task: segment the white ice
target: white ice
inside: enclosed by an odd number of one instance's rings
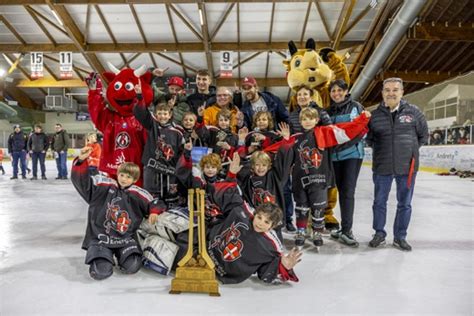
[[[171,279],[143,269],[137,275],[124,275],[117,271],[108,279],[100,282],[90,279],[84,260],[85,253],[80,247],[85,227],[87,206],[75,191],[69,180],[54,180],[56,173],[54,161],[47,161],[47,181],[9,180],[11,173],[10,162],[4,161],[7,174],[0,177],[0,315],[84,315],[89,314],[112,315],[183,314],[187,313],[227,315],[231,314],[342,315],[422,314],[435,315],[473,315],[473,181],[454,177],[442,177],[420,171],[417,177],[411,222],[408,233],[408,240],[413,246],[413,252],[403,252],[391,246],[395,203],[394,186],[390,199],[387,223],[388,245],[380,249],[371,249],[367,247],[371,236],[373,186],[370,168],[363,167],[359,178],[356,196],[356,207],[353,231],[361,245],[356,249],[349,248],[327,238],[319,254],[308,243],[302,262],[295,268],[301,282],[281,285],[266,285],[254,278],[238,285],[220,285],[221,297],[210,297],[204,294],[168,295]],[[289,248],[292,244],[291,240],[286,243]]]

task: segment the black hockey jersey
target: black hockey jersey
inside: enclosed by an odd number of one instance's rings
[[[182,133],[170,122],[163,126],[157,121],[147,108],[142,99],[135,107],[133,111],[136,118],[143,126],[148,131],[148,135],[142,157],[143,166],[151,168],[162,174],[173,175],[175,172],[175,166],[183,150],[184,139]]]
[[[86,233],[82,246],[83,249],[87,249],[93,245],[102,245],[109,248],[120,248],[136,242],[135,237],[135,232],[139,227],[144,217],[146,217],[151,213],[159,214],[166,209],[164,203],[158,200],[153,200],[153,197],[145,190],[133,185],[125,189],[121,189],[115,180],[100,175],[90,176],[88,172],[88,166],[87,161],[81,162],[76,158],[72,165],[71,179],[74,186],[83,199],[89,204],[88,217]]]
[[[281,263],[282,250],[282,246],[275,232],[259,233],[255,231],[252,224],[253,214],[245,202],[241,201],[240,205],[236,206],[228,215],[222,223],[211,228],[208,234],[208,252],[215,264],[215,269],[219,280],[226,284],[231,284],[240,283],[257,273],[259,279],[267,283],[272,282],[277,279],[284,281],[288,280],[295,281],[299,281],[293,270],[287,271]]]

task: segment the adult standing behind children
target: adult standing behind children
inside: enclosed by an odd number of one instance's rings
[[[251,128],[253,120],[253,116],[258,112],[263,111],[267,111],[271,113],[274,121],[274,126],[276,126],[282,122],[289,123],[289,116],[288,111],[279,98],[269,92],[260,92],[255,77],[245,77],[241,83],[243,100],[241,100],[242,104],[240,108],[244,115],[245,125],[249,128]],[[238,100],[235,96],[233,100]],[[236,106],[239,106],[238,102]]]
[[[26,157],[27,141],[27,137],[22,131],[20,125],[16,124],[14,127],[14,132],[9,136],[8,143],[8,151],[12,158],[13,164],[13,176],[9,179],[18,179],[18,162],[20,162],[22,177],[22,179],[26,179]]]
[[[419,147],[427,142],[429,135],[426,119],[421,111],[414,105],[402,100],[403,92],[403,81],[399,78],[384,79],[382,93],[383,101],[372,114],[372,119],[369,124],[369,132],[367,136],[367,144],[373,148],[373,180],[375,187],[373,209],[373,228],[375,232],[373,239],[369,242],[369,246],[374,248],[384,244],[387,233],[384,228],[386,223],[387,203],[393,180],[395,179],[397,191],[397,209],[394,226],[394,245],[402,250],[409,251],[413,248],[406,242],[407,230],[411,216],[411,202],[413,195],[416,175],[419,165]]]
[[[39,123],[34,126],[34,132],[30,136],[28,140],[27,147],[29,152],[32,159],[32,165],[33,175],[31,180],[37,180],[37,167],[39,161],[41,173],[41,180],[47,180],[45,173],[46,169],[45,166],[45,162],[46,152],[49,146],[49,140],[47,136],[43,131],[42,127]]]
[[[218,127],[218,114],[221,110],[226,109],[230,111],[231,113],[230,127],[233,132],[236,132],[238,108],[232,103],[232,94],[227,87],[218,87],[216,97],[216,103],[210,106],[204,110],[203,116],[204,124],[213,126]]]
[[[67,132],[65,131],[60,123],[55,124],[55,133],[52,140],[51,147],[54,152],[54,156],[55,156],[58,173],[56,180],[67,179],[68,172],[67,171],[67,151],[69,147],[69,137]]]
[[[196,77],[196,83],[197,91],[187,97],[187,102],[190,107],[192,112],[197,115],[199,114],[199,108],[204,107],[206,103],[211,97],[215,97],[215,93],[210,93],[210,86],[212,82],[212,79],[209,73],[209,71],[204,69],[205,70],[198,70]]]

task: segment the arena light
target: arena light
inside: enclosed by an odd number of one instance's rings
[[[199,9],[199,14],[200,22],[201,26],[204,25],[203,16],[202,11],[203,10]]]
[[[63,26],[63,22],[62,22],[56,12],[52,9],[51,10],[51,11],[58,22],[61,26]]]
[[[6,74],[6,70],[2,68],[0,68],[0,77],[2,77]]]

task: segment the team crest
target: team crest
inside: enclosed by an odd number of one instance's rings
[[[222,233],[215,237],[213,242],[209,248],[217,248],[221,254],[224,261],[228,262],[232,262],[240,258],[244,247],[243,243],[240,239],[241,229],[249,230],[249,227],[244,223],[240,222],[236,224],[233,222],[230,227],[223,231]]]
[[[302,168],[306,170],[312,168],[316,168],[317,170],[320,166],[322,162],[322,154],[315,148],[311,149],[308,147],[304,147],[300,152],[300,154],[299,154],[302,166]]]
[[[155,155],[156,159],[160,159],[162,157],[167,161],[171,160],[174,156],[174,151],[171,145],[166,143],[162,138],[158,138],[156,148]]]
[[[252,195],[253,204],[255,207],[264,203],[276,203],[275,198],[275,196],[273,195],[268,191],[261,188],[257,188],[253,190],[253,197]]]
[[[128,148],[128,147],[130,144],[130,137],[128,133],[123,131],[124,132],[121,132],[116,136],[115,143],[116,148],[114,149],[123,149]]]
[[[399,116],[399,122],[402,123],[409,123],[413,122],[413,117],[410,115],[403,115]]]
[[[106,217],[104,224],[107,234],[110,234],[110,231],[113,230],[123,235],[127,232],[131,224],[131,220],[127,211],[121,209],[120,207],[121,206],[114,204],[122,199],[118,197],[113,199],[107,206]]]

